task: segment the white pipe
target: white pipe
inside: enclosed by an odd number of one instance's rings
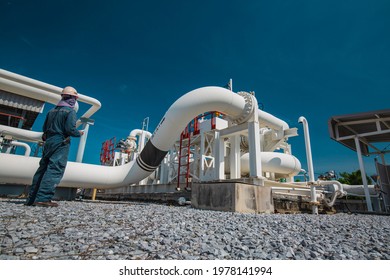
[[[245,105],[245,99],[241,96],[221,87],[204,87],[190,92],[178,99],[168,110],[154,132],[150,141],[159,149],[167,152],[183,130],[192,119],[202,113],[212,111],[217,111],[226,114],[235,119],[237,119],[244,113]]]
[[[106,188],[118,186],[125,186],[124,180],[126,173],[128,173],[134,163],[113,167],[87,164],[72,162],[68,162],[67,165],[64,176],[59,186],[90,188]],[[26,157],[18,155],[4,154],[0,154],[0,183],[24,184],[29,186],[32,182],[32,179],[39,165],[40,158],[34,157]]]
[[[134,141],[134,145],[135,144],[136,136],[139,136],[138,147],[138,152],[142,152],[140,151],[144,148],[146,139],[148,139],[148,140],[152,137],[152,133],[149,132],[145,130],[137,129],[135,129],[131,131],[128,138],[133,139],[130,141]]]
[[[72,162],[68,162],[64,176],[59,186],[89,188],[98,188],[103,189],[121,187],[136,183],[149,176],[158,166],[170,148],[175,142],[185,127],[193,118],[202,113],[210,111],[219,111],[229,116],[233,119],[240,119],[251,113],[246,111],[246,103],[243,97],[226,89],[218,87],[205,87],[191,91],[177,100],[168,110],[160,122],[153,135],[135,161],[119,166],[113,167],[87,164]],[[28,158],[16,155],[0,154],[0,183],[31,184],[32,178],[39,165],[39,158]]]
[[[58,94],[53,93],[42,89],[32,87],[32,86],[27,85],[0,77],[0,89],[13,93],[16,93],[23,96],[32,98],[51,103],[52,104],[56,104],[61,100],[61,96]]]
[[[34,142],[42,141],[42,136],[43,132],[37,132],[8,126],[2,125],[0,125],[0,135],[8,135],[18,139],[21,140],[27,141]]]
[[[344,188],[350,185],[342,184],[336,180],[325,181],[321,180],[318,180],[312,183],[312,184],[316,186],[323,186],[332,185],[335,187],[335,191],[339,191],[344,195],[346,195],[346,190],[345,192]],[[293,184],[302,185],[308,185],[308,183],[306,182],[296,182]]]
[[[25,156],[28,157],[29,157],[31,152],[31,148],[28,144],[21,142],[15,141],[11,141],[10,143],[11,145],[25,148]]]
[[[11,92],[14,92],[20,95],[44,101],[56,105],[60,101],[61,97],[62,88],[45,83],[20,75],[1,69],[0,70],[0,89]],[[78,102],[83,102],[92,105],[81,117],[89,118],[97,111],[101,108],[101,104],[98,100],[82,94],[78,94]]]
[[[364,185],[351,185],[343,184],[343,187],[347,195],[360,195],[364,196],[365,194],[365,190]],[[373,185],[368,185],[368,188],[370,196],[374,196],[378,194],[375,189],[375,186]]]
[[[297,175],[301,170],[301,163],[297,158],[292,155],[288,154],[273,152],[261,152],[260,155],[263,172],[270,172],[285,175],[289,177]],[[249,153],[246,153],[241,156],[241,174],[248,174],[250,171]],[[227,156],[225,159],[225,171],[230,171],[230,161]]]
[[[308,123],[305,117],[301,116],[297,121],[303,124],[304,132],[305,143],[307,160],[309,177],[309,183],[313,183],[315,179],[314,176],[314,170],[312,158],[311,147],[309,130]],[[313,204],[313,214],[318,214],[318,206],[316,205],[317,201],[316,196],[316,190],[314,185],[311,185],[311,201]]]
[[[356,135],[355,138],[355,145],[359,163],[361,174],[362,179],[364,187],[366,201],[367,209],[370,212],[374,211],[373,210],[373,209],[370,196],[369,194],[368,185],[364,164],[362,157],[361,149],[360,144],[359,138]]]
[[[6,79],[20,83],[22,83],[26,85],[38,88],[42,90],[45,90],[49,91],[54,92],[58,91],[58,87],[39,81],[31,78],[7,71],[3,69],[0,69],[0,77],[6,78]]]
[[[88,136],[89,128],[90,124],[88,123],[84,123],[84,126],[83,131],[84,131],[83,135],[80,136],[78,149],[76,157],[76,162],[82,162],[83,157],[85,149],[86,141]]]
[[[146,138],[149,139],[152,137],[152,133],[149,132],[145,130],[137,129],[135,129],[130,132],[129,137],[133,137],[135,138],[137,136],[142,136],[140,135],[145,134]]]
[[[298,188],[306,188],[308,190],[312,189],[311,188],[307,186],[297,185],[296,182],[292,183],[287,183],[279,182],[267,179],[265,180],[264,181],[264,185],[267,186],[274,187],[291,188],[293,189]]]
[[[310,199],[310,195],[296,194],[294,194],[286,192],[281,192],[272,190],[272,194],[275,195],[280,195],[284,196],[297,197],[299,196],[301,198],[306,198]]]
[[[304,134],[305,144],[307,160],[308,168],[309,181],[312,182],[314,182],[315,181],[313,164],[311,148],[310,137],[308,123],[305,117],[301,116],[297,121],[303,124]]]
[[[334,204],[337,198],[339,198],[344,196],[348,193],[344,190],[345,185],[346,186],[348,185],[342,184],[338,181],[334,180],[326,181],[318,180],[311,185],[311,191],[315,185],[318,186],[322,186],[333,185],[334,189],[332,197],[330,200],[326,199],[324,199],[325,204],[330,207],[332,207]],[[307,185],[307,182],[297,182],[294,184],[303,185]]]
[[[310,189],[306,188],[294,187],[296,188],[288,187],[272,187],[272,190],[284,190],[288,189],[290,191],[295,191],[310,192]]]
[[[259,118],[259,123],[261,127],[268,127],[275,130],[284,130],[289,129],[289,125],[284,121],[278,118],[271,114],[261,110],[258,110]]]

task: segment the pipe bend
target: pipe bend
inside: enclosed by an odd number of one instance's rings
[[[10,144],[18,147],[23,147],[25,150],[25,156],[28,157],[29,157],[31,152],[31,148],[28,144],[21,142],[19,142],[14,140],[10,142]]]
[[[143,134],[145,134],[146,138],[150,139],[152,137],[152,133],[145,130],[137,129],[135,129],[130,132],[129,137],[134,137],[139,136]]]
[[[168,151],[172,145],[180,135],[180,134],[191,120],[200,114],[211,111],[218,111],[231,117],[236,119],[245,114],[246,104],[245,99],[241,96],[227,89],[220,87],[210,86],[196,89],[187,93],[174,102],[167,111],[154,132],[150,140],[157,149],[164,151]]]
[[[181,133],[190,121],[197,116],[203,113],[213,111],[217,111],[222,113],[237,120],[242,116],[247,117],[248,113],[248,106],[245,98],[227,89],[220,87],[210,86],[196,89],[187,93],[174,102],[164,115],[151,137],[137,159],[137,164],[141,169],[151,173],[157,168],[171,147],[179,137]],[[251,97],[251,102],[257,103],[255,97]]]
[[[307,124],[307,121],[305,117],[301,116],[300,118],[299,116],[298,122],[300,123]]]
[[[212,111],[218,111],[232,117],[239,117],[245,114],[246,103],[243,97],[228,90],[220,87],[204,87],[189,92],[178,99],[168,110],[155,130],[154,133],[136,160],[121,166],[111,167],[68,162],[61,185],[72,187],[86,187],[111,188],[125,186],[136,183],[147,177],[156,169],[163,159],[167,152],[178,138],[185,127],[193,118],[202,113]],[[21,165],[19,175],[12,173],[13,165],[0,170],[0,177],[1,181],[11,181],[19,183],[31,183],[31,179],[39,164],[39,158],[30,158],[28,163]],[[12,155],[1,154],[0,157],[0,162],[7,162]],[[20,164],[20,161],[12,161],[15,165]]]

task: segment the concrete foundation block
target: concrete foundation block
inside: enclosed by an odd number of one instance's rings
[[[191,203],[194,208],[200,209],[221,211],[225,211],[245,213],[274,213],[274,208],[271,187],[262,186],[231,182],[220,182],[218,183],[211,183],[193,184],[192,186]]]

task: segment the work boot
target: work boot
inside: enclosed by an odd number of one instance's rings
[[[45,207],[58,207],[58,204],[54,202],[48,201],[44,202],[36,202],[33,204],[34,206]]]
[[[34,200],[33,200],[29,198],[28,200],[27,198],[25,205],[28,206],[33,206],[34,204]]]

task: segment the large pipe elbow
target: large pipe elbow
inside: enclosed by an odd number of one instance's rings
[[[253,104],[257,103],[252,95],[244,93],[237,94],[227,89],[220,87],[210,86],[193,90],[184,95],[171,105],[155,130],[151,138],[146,145],[137,159],[137,164],[144,170],[150,173],[156,169],[163,159],[170,148],[190,121],[195,117],[202,113],[212,111],[217,111],[227,115],[234,120],[245,121],[249,115],[253,112]]]
[[[244,97],[229,90],[219,87],[204,87],[189,92],[177,100],[168,110],[155,130],[153,134],[136,160],[121,166],[111,167],[70,162],[68,163],[62,180],[59,186],[91,188],[112,188],[124,186],[137,183],[151,174],[159,165],[168,151],[178,138],[185,127],[193,118],[202,113],[212,111],[218,111],[227,115],[236,120],[245,121],[250,114],[251,107],[248,102],[256,103],[253,96],[248,96]],[[24,184],[30,184],[35,171],[39,165],[39,158],[29,158],[29,161],[17,168],[20,161],[18,156],[12,155],[0,154],[0,165],[7,162],[13,162],[0,170],[0,182],[10,182]]]

